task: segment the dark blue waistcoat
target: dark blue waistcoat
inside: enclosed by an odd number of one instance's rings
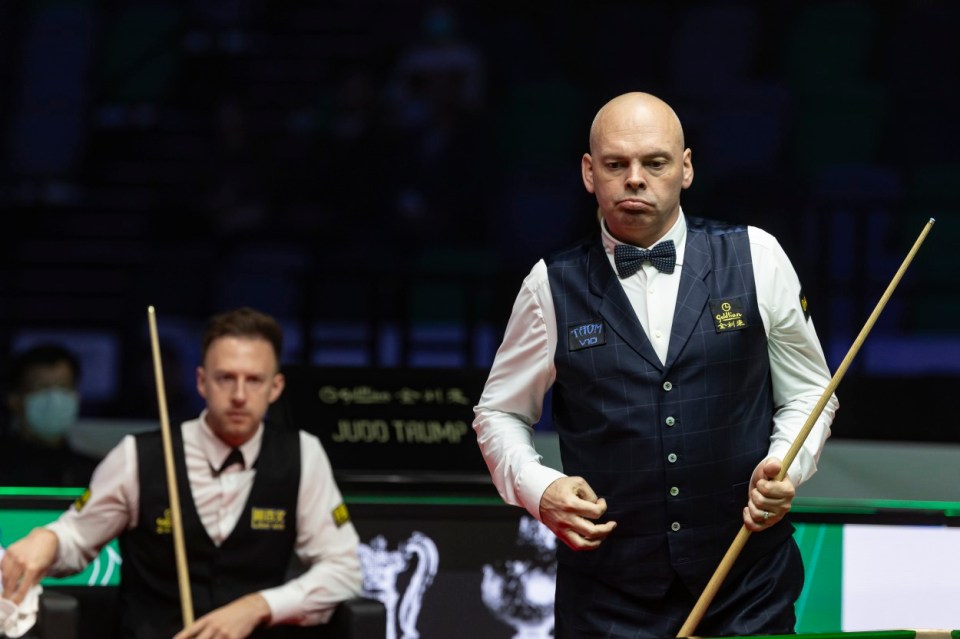
[[[686,248],[666,363],[661,363],[633,310],[597,236],[546,260],[558,327],[553,412],[565,474],[583,476],[610,508],[603,520],[614,519],[618,526],[596,551],[575,552],[560,544],[557,555],[562,569],[580,571],[639,597],[660,597],[677,575],[692,593],[699,594],[742,525],[742,510],[748,499],[748,483],[755,466],[765,457],[771,439],[773,406],[766,337],[758,307],[747,228],[688,218]],[[729,577],[793,535],[792,525],[784,523],[751,537]]]
[[[296,539],[297,506],[300,478],[299,432],[268,425],[264,431],[255,479],[247,502],[235,528],[218,548],[208,536],[195,507],[186,473],[182,439],[179,428],[172,428],[171,432],[194,614],[197,618],[244,595],[285,583]],[[137,436],[140,491],[139,516],[136,527],[123,533],[119,539],[122,558],[120,593],[121,599],[121,638],[170,638],[183,627],[160,431]],[[259,628],[251,638],[269,637],[275,629]]]

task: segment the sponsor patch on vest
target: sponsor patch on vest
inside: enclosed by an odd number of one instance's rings
[[[88,501],[90,497],[91,493],[88,487],[75,501],[73,505],[76,511],[81,511]]]
[[[254,508],[251,509],[251,528],[254,530],[265,530],[280,531],[285,530],[285,525],[286,511],[282,509]]]
[[[167,507],[164,511],[162,516],[155,519],[156,529],[156,534],[172,534],[172,528],[171,511]]]
[[[605,344],[605,327],[602,320],[593,320],[588,322],[581,322],[568,325],[568,351],[574,351],[599,346]]]
[[[743,303],[741,299],[730,299],[728,300],[711,300],[710,305],[714,320],[716,332],[721,333],[733,330],[741,330],[748,327],[746,316],[743,310]]]
[[[348,509],[344,503],[340,503],[337,507],[333,509],[332,514],[335,523],[339,528],[350,520]]]
[[[808,322],[810,318],[810,312],[807,298],[803,290],[801,290],[799,296],[800,305],[805,318]]]

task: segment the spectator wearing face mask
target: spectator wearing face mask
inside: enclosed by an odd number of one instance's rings
[[[6,401],[10,416],[10,422],[0,445],[0,485],[43,486],[86,486],[96,461],[73,452],[66,443],[66,433],[75,423],[79,414],[80,398],[78,391],[80,367],[77,357],[67,349],[57,344],[47,344],[32,347],[13,356],[9,371],[9,384]]]

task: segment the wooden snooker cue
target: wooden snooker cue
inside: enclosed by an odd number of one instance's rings
[[[810,414],[784,458],[781,470],[776,477],[777,482],[782,480],[827,403],[835,391],[841,380],[891,296],[935,222],[934,218],[930,218],[882,296]],[[678,633],[677,637],[690,637],[699,624],[720,587],[749,538],[751,531],[744,525],[727,551],[694,607]]]
[[[184,629],[194,622],[194,615],[183,532],[181,510],[174,463],[169,421],[161,361],[155,309],[151,304],[148,308],[148,318],[160,417],[166,478],[170,504],[170,512],[182,615]]]

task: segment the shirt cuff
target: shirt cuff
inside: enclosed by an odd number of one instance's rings
[[[67,529],[60,525],[59,521],[54,521],[43,527],[51,531],[58,537],[57,553],[54,561],[47,570],[48,574],[53,577],[62,577],[82,570],[85,566],[76,553],[71,553],[69,547],[64,541],[69,533]]]
[[[516,493],[520,496],[522,504],[526,509],[537,521],[541,521],[539,508],[542,497],[548,486],[558,479],[567,475],[554,469],[536,462],[530,462],[525,465],[517,479]]]
[[[326,610],[313,612],[305,616],[302,603],[303,597],[296,591],[292,591],[283,585],[260,591],[261,596],[265,599],[271,612],[270,626],[281,624],[310,625],[328,622],[335,607]]]

